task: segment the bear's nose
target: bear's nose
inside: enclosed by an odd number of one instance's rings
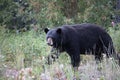
[[[53,46],[53,42],[52,38],[48,38],[47,40],[47,44],[50,46]]]

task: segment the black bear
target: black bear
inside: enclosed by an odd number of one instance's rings
[[[101,60],[103,56],[101,55],[104,53],[108,56],[106,57],[112,56],[116,59],[118,59],[118,58],[117,54],[116,54],[114,49],[112,40],[110,36],[104,29],[97,25],[88,23],[81,23],[83,24],[68,25],[64,25],[60,27],[49,30],[50,29],[46,28],[44,30],[47,35],[46,36],[47,44],[60,51],[61,52],[66,51],[70,57],[71,59],[71,63],[73,67],[78,67],[80,62],[80,55],[83,54],[91,54],[95,56],[95,60],[99,61]]]

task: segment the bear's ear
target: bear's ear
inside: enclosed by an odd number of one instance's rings
[[[60,28],[58,28],[57,31],[57,33],[61,34],[62,33],[62,29]]]
[[[50,30],[47,28],[45,28],[44,31],[46,33]]]

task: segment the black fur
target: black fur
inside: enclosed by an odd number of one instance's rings
[[[94,55],[96,60],[99,60],[99,62],[102,58],[102,53],[105,53],[109,58],[109,55],[113,55],[114,53],[116,55],[113,45],[113,44],[112,40],[110,36],[104,29],[99,26],[94,24],[84,23],[83,24],[69,25],[64,25],[60,27],[56,28],[50,30],[46,28],[45,31],[47,34],[46,38],[51,37],[53,40],[53,48],[55,48],[59,50],[61,52],[66,51],[69,55],[71,59],[71,63],[73,67],[78,67],[80,62],[80,54],[90,54],[90,53]]]

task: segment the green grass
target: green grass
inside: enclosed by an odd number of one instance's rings
[[[120,23],[119,26],[115,26],[115,28],[109,28],[109,32],[114,42],[115,47],[118,52],[120,53]],[[118,29],[115,29],[116,28]]]
[[[24,77],[27,80],[53,80],[57,79],[62,80],[73,80],[74,74],[74,72],[70,64],[70,60],[67,54],[63,53],[60,56],[58,60],[51,65],[46,64],[46,56],[50,54],[50,48],[51,47],[47,46],[45,39],[45,34],[37,33],[36,32],[32,30],[30,31],[17,34],[13,33],[4,33],[7,31],[3,29],[0,29],[0,80],[12,80],[17,78],[19,80],[23,80]],[[92,79],[97,80],[97,79],[102,80],[110,80],[112,77],[112,80],[118,80],[120,79],[119,74],[120,76],[119,68],[116,64],[115,66],[113,61],[109,61],[109,63],[108,64],[105,60],[99,65],[96,64],[93,57],[85,56],[84,57],[84,61],[83,59],[82,63],[79,68],[79,76],[81,80],[88,80]]]
[[[41,65],[44,61],[41,61],[43,56],[46,56],[48,53],[49,48],[46,47],[45,39],[44,35],[40,35],[40,34],[34,32],[34,31],[30,31],[28,32],[17,34],[12,33],[6,34],[8,33],[1,33],[0,40],[0,55],[5,57],[1,60],[5,62],[2,63],[9,68],[22,69],[20,68],[30,67],[28,66],[32,67],[32,65],[35,65],[35,62],[33,62],[38,60],[34,60],[36,59],[40,59],[38,61]]]

